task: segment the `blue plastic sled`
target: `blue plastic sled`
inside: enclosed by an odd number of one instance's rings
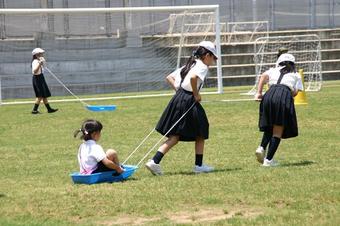
[[[72,179],[75,184],[91,184],[107,182],[111,183],[113,182],[117,182],[125,180],[131,176],[136,171],[138,167],[137,166],[129,165],[124,165],[124,167],[125,171],[121,174],[117,176],[113,176],[116,172],[115,171],[111,171],[96,173],[88,175],[80,174],[79,172],[75,172],[71,174],[70,175]]]
[[[116,105],[89,105],[85,107],[88,109],[88,110],[97,112],[104,111],[114,111],[116,109]]]

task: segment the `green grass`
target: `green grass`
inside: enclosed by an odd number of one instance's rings
[[[194,158],[194,143],[180,143],[164,158],[162,164],[165,174],[161,177],[154,177],[142,166],[130,180],[121,183],[90,185],[73,185],[68,173],[79,170],[76,157],[80,140],[72,138],[73,130],[78,129],[83,119],[94,118],[101,121],[104,126],[100,143],[105,149],[112,148],[117,150],[123,160],[156,124],[170,97],[91,102],[91,104],[115,104],[119,107],[115,112],[95,113],[85,110],[79,103],[62,103],[52,104],[61,110],[55,114],[48,114],[42,107],[43,115],[30,115],[31,105],[13,105],[0,107],[1,122],[0,127],[0,225],[104,225],[123,224],[168,225],[196,223],[200,225],[340,225],[340,82],[329,82],[321,92],[307,93],[309,106],[298,106],[297,110],[300,135],[296,138],[283,141],[276,156],[281,165],[277,168],[263,169],[255,160],[254,152],[261,138],[257,128],[258,112],[258,102],[243,102],[227,103],[217,102],[203,103],[210,122],[210,138],[206,143],[204,161],[216,167],[216,172],[210,174],[196,175],[191,174]],[[227,92],[238,88],[230,88],[224,95],[205,95],[203,100],[213,100],[237,98],[247,98],[236,92]],[[135,164],[155,141],[161,136],[155,133],[129,163]]]

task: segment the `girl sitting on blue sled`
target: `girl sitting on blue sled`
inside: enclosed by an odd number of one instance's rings
[[[95,142],[98,142],[101,136],[101,131],[103,127],[99,121],[90,119],[83,122],[81,128],[75,131],[74,135],[75,139],[79,133],[82,133],[81,137],[80,137],[83,141],[79,148],[78,155],[78,160],[81,174],[91,174],[100,172],[116,170],[117,174],[120,174],[125,170],[120,166],[116,150],[108,149],[106,153],[104,151],[102,147]]]

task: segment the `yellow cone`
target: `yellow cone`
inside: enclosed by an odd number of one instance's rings
[[[294,97],[294,101],[295,105],[307,105],[308,103],[307,104],[306,92],[304,91],[299,91],[297,95]],[[300,69],[299,72],[303,85],[303,87],[305,87],[304,84],[304,74],[303,69]]]

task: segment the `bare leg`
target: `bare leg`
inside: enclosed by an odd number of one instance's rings
[[[171,136],[169,136],[169,137],[159,148],[152,159],[153,160],[148,161],[145,166],[152,174],[157,175],[162,175],[163,173],[161,169],[160,163],[163,157],[171,148],[177,144],[179,140],[179,136],[173,135]]]
[[[48,104],[48,99],[46,98],[42,98],[44,104]]]
[[[59,109],[55,109],[51,108],[48,102],[48,99],[47,98],[43,98],[43,101],[48,111],[48,113],[53,113],[57,111]]]
[[[205,140],[201,137],[197,137],[195,143],[195,165],[198,166],[202,166],[203,162],[203,156],[204,146]]]
[[[195,153],[198,154],[203,155],[204,149],[204,145],[205,141],[204,138],[200,137],[198,137],[197,139],[196,137],[195,146]]]
[[[34,108],[33,106],[32,114],[37,114],[40,112],[38,110],[40,103],[42,99],[43,98],[37,97],[35,101]]]
[[[284,130],[284,127],[279,125],[274,125],[273,128],[273,137],[281,138]]]
[[[112,149],[108,149],[106,153],[106,157],[117,165],[119,166],[119,161],[118,156],[116,151]]]
[[[203,164],[203,159],[204,147],[205,141],[203,137],[197,137],[195,143],[195,163],[194,172],[197,173],[205,173],[213,171],[214,169],[213,167],[206,165]]]
[[[284,127],[279,125],[273,125],[273,135],[270,142],[268,152],[266,158],[268,160],[272,160],[277,150],[280,143],[281,139],[284,129]]]
[[[177,144],[179,140],[179,136],[175,136],[176,135],[172,136],[168,136],[170,137],[163,143],[164,144],[160,146],[158,150],[164,154],[165,155],[171,148]]]
[[[39,97],[37,97],[35,103],[36,104],[38,104],[38,106],[43,98]]]

